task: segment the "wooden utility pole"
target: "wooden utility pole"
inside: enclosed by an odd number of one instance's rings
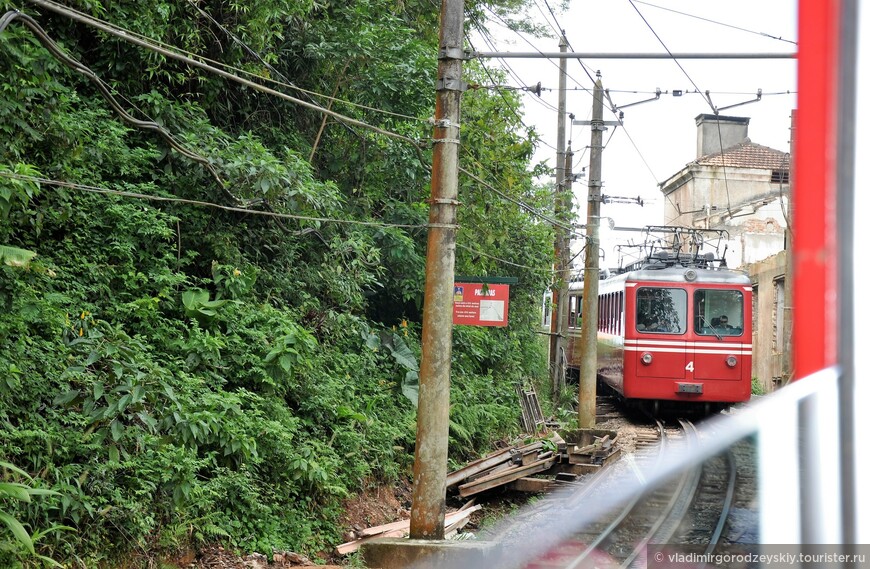
[[[565,226],[569,223],[566,211],[570,211],[571,201],[570,190],[566,190],[565,177],[565,155],[567,59],[562,58],[559,65],[559,89],[557,119],[556,174],[554,204],[554,217],[559,224],[554,227],[554,272],[552,288],[552,306],[549,363],[553,400],[557,400],[565,385],[565,347],[564,334],[567,318],[568,264],[570,257],[568,232]],[[567,52],[567,39],[562,35],[559,45],[561,53]]]
[[[464,0],[443,0],[441,7],[441,27],[436,98],[433,158],[423,318],[422,341],[412,502],[410,524],[410,537],[416,539],[443,539],[446,504],[446,485],[448,448],[450,369],[452,346],[452,324],[456,234],[456,211],[458,204],[458,164],[460,104],[463,85],[462,79]]]
[[[599,232],[601,193],[601,164],[604,126],[603,115],[603,86],[599,75],[594,87],[589,171],[584,282],[582,309],[578,418],[579,428],[594,428],[596,421],[597,339],[599,272]]]

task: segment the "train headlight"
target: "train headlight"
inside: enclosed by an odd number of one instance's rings
[[[691,269],[687,269],[684,273],[684,277],[686,281],[691,282],[696,280],[697,278],[697,272],[693,269],[689,268]]]
[[[641,362],[646,365],[650,365],[653,361],[653,357],[651,353],[647,352],[646,352],[642,354],[641,358]]]
[[[733,368],[737,366],[738,361],[737,357],[733,355],[729,355],[726,359],[726,363],[729,367]]]

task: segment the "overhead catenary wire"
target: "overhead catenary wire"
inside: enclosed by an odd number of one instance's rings
[[[513,77],[517,84],[523,87],[527,87],[527,85],[513,68],[502,58],[498,58],[501,65],[505,69],[509,76]],[[480,30],[480,33],[483,40],[491,49],[495,49],[494,41],[488,31],[484,30]],[[552,111],[556,112],[558,109],[548,102],[539,98],[532,98],[535,103],[547,108]]]
[[[516,111],[510,103],[504,96],[503,93],[499,92],[500,95],[509,109],[523,127],[529,131],[530,127],[526,125],[522,118]],[[483,62],[481,62],[481,66],[486,74],[489,78],[492,84],[497,84],[491,72]],[[471,47],[473,50],[474,48],[473,43],[468,35],[466,35],[466,39]],[[545,145],[549,147],[550,145],[544,141],[540,141]]]
[[[791,40],[765,33],[751,30],[734,25],[711,19],[702,17],[677,10],[654,4],[640,0],[633,0],[636,2],[644,5],[674,13],[684,16],[708,22],[714,24],[765,37],[776,40],[785,42],[796,45],[796,41]]]
[[[700,89],[679,61],[673,54],[658,34],[645,17],[636,6],[633,0],[628,0],[630,4],[634,9],[653,34],[668,54],[674,61],[689,81],[695,88],[700,93]],[[710,105],[714,113],[718,112],[716,109],[711,103]]]

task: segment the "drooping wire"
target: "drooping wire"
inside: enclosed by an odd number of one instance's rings
[[[635,0],[635,2],[684,16],[708,22],[714,24],[761,36],[780,41],[786,42],[792,44],[797,45],[796,41],[786,39],[762,32],[758,32],[737,26],[714,20],[683,12],[654,4],[640,0]]]
[[[538,267],[533,267],[512,262],[498,257],[472,248],[463,244],[457,243],[457,247],[464,249],[470,252],[474,255],[485,257],[510,266],[529,270],[535,272],[547,274],[554,274],[559,271],[552,269],[542,269]]]
[[[355,225],[383,227],[416,229],[433,227],[429,224],[396,224],[368,221],[307,216],[270,211],[254,210],[238,207],[228,206],[210,202],[173,197],[159,196],[121,190],[117,190],[95,186],[20,174],[10,172],[0,171],[1,177],[93,193],[118,196],[159,202],[165,202],[204,207],[248,215],[272,218]]]
[[[117,101],[110,87],[88,67],[68,55],[48,35],[32,17],[17,11],[9,11],[0,18],[0,34],[11,23],[17,20],[30,29],[44,48],[48,50],[50,54],[66,66],[83,75],[93,83],[112,108],[124,122],[136,128],[156,132],[173,149],[183,156],[202,165],[212,176],[235,203],[239,203],[238,199],[230,193],[212,164],[207,158],[185,147],[165,128],[153,121],[142,121],[129,114]]]
[[[653,34],[668,54],[674,61],[689,81],[700,93],[700,89],[679,61],[673,54],[655,30],[636,6],[633,0],[628,0],[630,5],[634,8],[637,13]],[[708,101],[715,115],[717,111],[716,108]]]
[[[523,119],[516,111],[511,103],[507,99],[502,92],[499,91],[499,95],[507,107],[526,131],[531,129],[523,120]],[[481,67],[488,77],[493,85],[498,85],[494,78],[490,69],[481,61],[480,63]],[[476,50],[475,49],[470,37],[466,33],[466,38],[472,50]],[[539,139],[542,144],[551,148],[556,149],[545,141]]]
[[[64,16],[99,29],[120,38],[170,58],[204,70],[261,92],[275,96],[359,127],[367,129],[385,136],[405,141],[418,147],[420,142],[404,135],[389,131],[300,99],[221,69],[208,63],[206,59],[196,54],[186,56],[187,52],[176,47],[163,44],[152,39],[138,34],[49,0],[27,0],[30,2]],[[249,75],[258,79],[275,83],[261,77],[245,72]]]

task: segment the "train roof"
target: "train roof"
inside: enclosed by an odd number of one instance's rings
[[[659,268],[646,268],[620,273],[599,281],[599,289],[610,288],[606,285],[624,282],[652,282],[675,283],[751,285],[751,280],[745,272],[731,269],[672,266]],[[584,281],[572,281],[569,286],[569,290],[584,290]]]
[[[733,284],[750,285],[751,281],[747,274],[741,271],[729,269],[703,268],[676,266],[658,269],[642,269],[628,272],[619,276],[624,276],[626,281],[653,281],[666,282],[718,284]]]

